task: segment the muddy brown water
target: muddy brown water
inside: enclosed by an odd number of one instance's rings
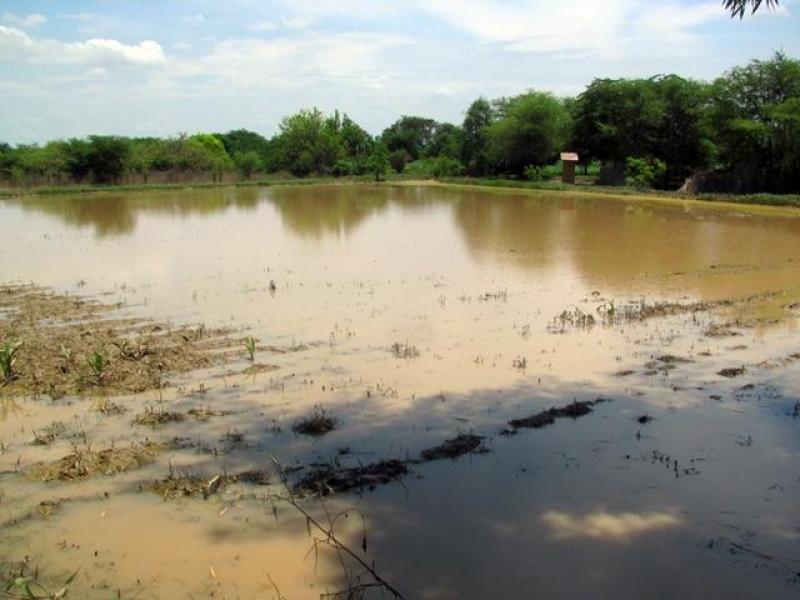
[[[244,347],[234,362],[173,378],[169,389],[111,399],[128,410],[119,414],[97,412],[97,398],[0,398],[0,562],[28,560],[52,589],[80,567],[71,595],[93,598],[270,598],[314,598],[347,585],[335,553],[312,544],[304,518],[283,500],[271,456],[290,467],[324,463],[352,467],[392,459],[406,460],[461,433],[479,434],[489,452],[413,466],[403,481],[325,499],[328,511],[350,510],[337,524],[337,534],[408,598],[639,597],[795,598],[800,592],[800,373],[798,325],[800,293],[800,213],[645,200],[404,186],[327,186],[118,194],[0,200],[0,283],[33,283],[106,303],[121,302],[118,317],[231,329],[258,341],[254,362],[279,368],[250,370]],[[171,445],[141,469],[74,482],[38,482],[25,475],[38,464],[63,458],[76,444],[98,449],[149,441]],[[248,470],[266,471],[273,485],[236,482],[209,496],[166,500],[149,491],[154,481],[176,473],[210,477]],[[547,428],[500,435],[507,423],[568,402],[611,398],[580,419],[561,419]],[[709,309],[603,325],[610,306],[620,313],[645,302],[709,303]],[[320,409],[336,421],[336,430],[317,437],[293,434],[294,423]],[[137,413],[161,409],[188,415],[155,428],[132,424]],[[596,319],[594,327],[578,327],[557,317],[575,309]],[[55,422],[60,433],[50,446],[32,445],[31,438]],[[300,501],[313,514],[324,518],[323,507],[313,497]],[[744,366],[743,376],[724,378],[720,371]],[[205,420],[187,414],[191,409],[211,411]]]

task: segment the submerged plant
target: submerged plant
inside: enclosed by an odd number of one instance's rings
[[[16,376],[14,372],[13,367],[16,361],[16,356],[23,343],[22,341],[7,341],[0,351],[0,369],[2,369],[3,379],[4,383],[8,383]]]
[[[254,361],[255,354],[256,350],[256,340],[252,336],[245,338],[242,342],[246,349],[248,353],[250,361]]]
[[[65,598],[68,594],[69,588],[80,570],[75,571],[65,579],[61,588],[57,591],[53,591],[44,586],[39,580],[39,568],[30,569],[27,559],[8,572],[3,574],[0,583],[0,598],[32,600],[49,600]]]
[[[107,366],[107,362],[103,355],[98,352],[94,352],[87,360],[87,363],[92,370],[92,374],[97,381],[101,380],[105,367]]]

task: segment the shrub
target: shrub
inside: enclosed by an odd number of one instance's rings
[[[539,182],[545,180],[545,170],[541,167],[530,165],[524,168],[524,173],[525,179],[534,182]]]
[[[665,163],[658,159],[645,159],[633,157],[628,157],[626,161],[626,174],[629,181],[632,185],[638,189],[649,189],[653,187],[656,182],[662,178],[666,172],[667,167]]]
[[[408,156],[405,150],[400,149],[393,151],[389,156],[389,160],[392,168],[397,174],[403,173],[406,167],[408,160]]]

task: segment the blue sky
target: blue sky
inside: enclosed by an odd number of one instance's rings
[[[709,80],[733,66],[781,50],[800,57],[800,0],[783,0],[779,11],[731,21],[718,0],[482,0],[0,0],[0,142],[25,143],[97,133],[132,135],[171,135],[179,132],[220,131],[242,127],[273,135],[282,117],[303,107],[339,108],[376,134],[402,114],[417,114],[459,123],[472,99],[515,94],[530,88],[574,95],[595,77],[629,77],[671,72]]]

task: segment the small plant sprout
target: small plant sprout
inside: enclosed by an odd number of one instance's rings
[[[256,349],[256,340],[252,336],[245,338],[242,342],[246,349],[248,353],[250,361],[254,361]]]
[[[21,341],[7,341],[0,350],[0,369],[2,369],[3,379],[3,383],[8,383],[17,376],[16,375],[13,368],[16,361],[16,355],[24,343]]]
[[[62,359],[63,363],[61,368],[62,372],[67,373],[69,372],[72,360],[72,351],[70,347],[67,347],[62,344],[60,347],[60,355]]]
[[[91,369],[94,377],[98,382],[102,378],[103,372],[106,366],[107,366],[107,362],[103,355],[98,352],[95,352],[87,359],[87,363]]]

